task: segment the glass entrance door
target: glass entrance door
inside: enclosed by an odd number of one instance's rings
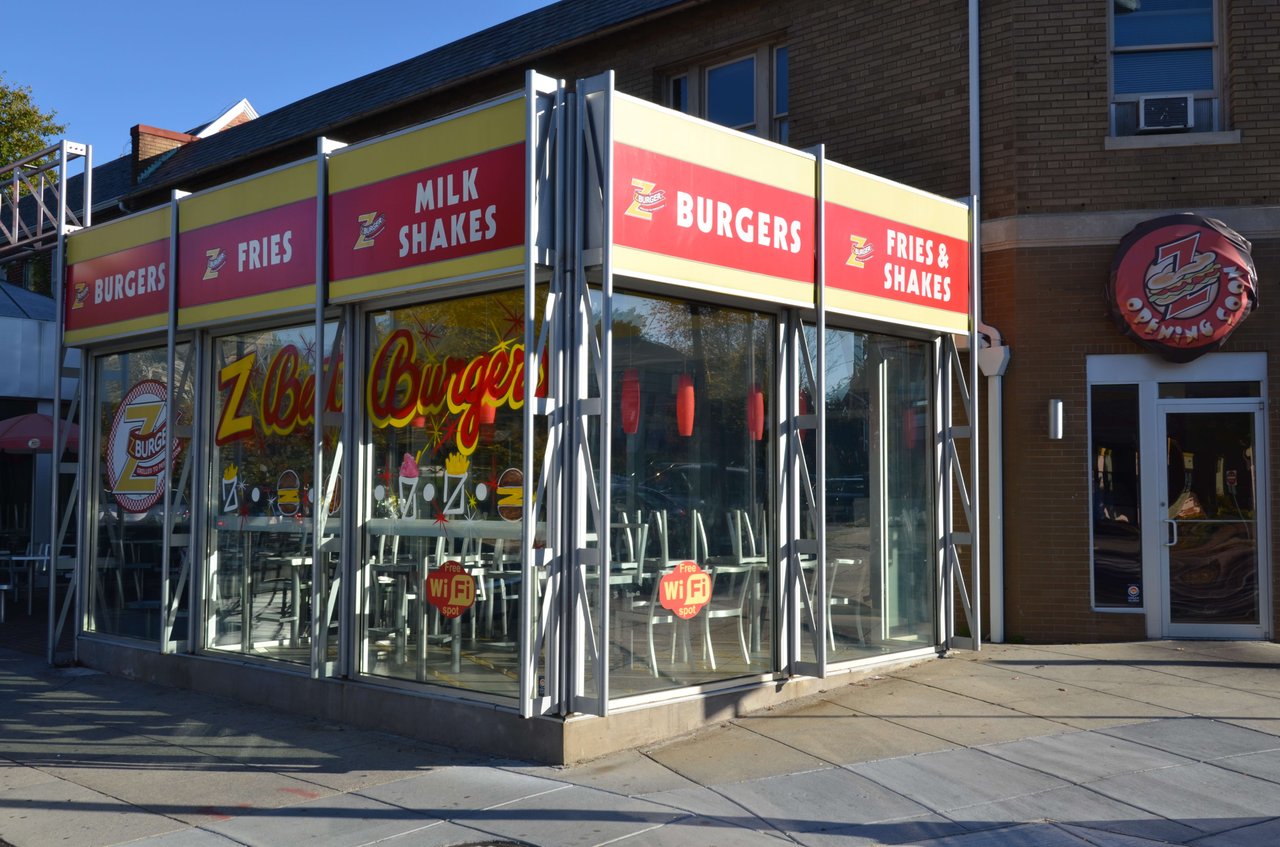
[[[1265,531],[1265,522],[1260,523],[1258,507],[1259,471],[1267,466],[1260,453],[1262,416],[1260,403],[1219,404],[1161,404],[1160,416],[1165,467],[1159,514],[1164,634],[1173,637],[1262,637],[1260,558],[1260,531]]]

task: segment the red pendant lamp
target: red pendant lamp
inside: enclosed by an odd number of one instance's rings
[[[798,411],[799,415],[807,415],[811,413],[811,399],[808,389],[803,389],[799,392],[798,401]],[[802,442],[806,440],[809,429],[799,429],[799,435]]]
[[[759,384],[752,384],[747,394],[746,411],[747,430],[751,440],[759,441],[763,438],[765,414],[764,396]]]
[[[481,425],[490,425],[494,424],[496,417],[496,406],[487,394],[481,400],[478,411],[478,420]]]
[[[621,425],[625,434],[632,435],[637,433],[640,413],[640,389],[638,371],[632,367],[624,371],[621,387],[620,401],[621,411]]]
[[[687,374],[680,374],[678,377],[676,397],[676,407],[678,431],[681,437],[688,437],[692,435],[695,410],[695,392],[692,377]]]

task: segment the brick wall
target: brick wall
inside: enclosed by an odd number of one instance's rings
[[[1095,641],[1145,637],[1144,617],[1091,611],[1089,530],[1090,510],[1086,359],[1090,355],[1145,352],[1121,334],[1108,315],[1103,294],[1115,248],[1103,247],[1003,251],[985,257],[986,299],[989,320],[1001,328],[1014,351],[1005,379],[1006,636],[1030,641],[1063,640]],[[1223,352],[1266,351],[1269,355],[1268,396],[1280,393],[1280,344],[1266,311],[1260,310],[1249,318],[1223,348]],[[1261,279],[1274,279],[1280,271],[1280,240],[1255,243],[1255,259]],[[1065,437],[1054,442],[1046,437],[1048,399],[1062,398],[1065,408]],[[1280,426],[1274,414],[1269,422],[1270,443],[1280,443]],[[1270,478],[1280,478],[1280,457],[1270,457]],[[1269,512],[1273,527],[1280,518],[1273,496]],[[1269,559],[1280,551],[1273,536]],[[1280,574],[1273,574],[1274,590],[1280,591]],[[1272,617],[1280,618],[1273,603]]]

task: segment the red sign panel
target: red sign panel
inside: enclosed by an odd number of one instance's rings
[[[812,197],[624,144],[614,143],[613,222],[615,244],[685,259],[808,283],[813,281],[814,202]]]
[[[826,203],[826,285],[844,290],[964,314],[968,312],[969,269],[968,246],[966,241],[831,203]]]
[[[444,618],[457,618],[473,605],[475,600],[475,579],[465,571],[459,563],[451,560],[444,563],[429,573],[425,586],[428,599],[432,606],[438,609]]]
[[[659,584],[659,598],[661,606],[683,619],[692,619],[710,602],[712,595],[712,576],[693,561],[684,561],[662,577]]]
[[[333,194],[329,200],[330,256],[330,279],[337,281],[485,253],[522,244],[525,236],[525,145],[520,143]]]
[[[182,233],[179,242],[180,282],[178,292],[179,306],[183,308],[220,302],[312,284],[315,280],[315,258],[316,200],[310,198]]]
[[[68,285],[66,293],[66,330],[71,331],[166,313],[169,305],[169,239],[165,238],[71,265],[68,269]]]
[[[1113,263],[1106,297],[1113,318],[1127,335],[1170,361],[1186,362],[1219,348],[1257,304],[1256,273],[1248,241],[1220,221],[1189,214],[1174,214],[1142,223],[1123,238]]]

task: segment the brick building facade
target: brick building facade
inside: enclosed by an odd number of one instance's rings
[[[1006,518],[1006,636],[1034,640],[1131,638],[1147,633],[1140,616],[1093,612],[1090,593],[1088,388],[1083,369],[1088,355],[1139,353],[1109,322],[1102,294],[1116,244],[1133,223],[1171,210],[1211,212],[1252,240],[1263,291],[1276,270],[1276,198],[1280,193],[1280,161],[1275,156],[1280,90],[1273,76],[1280,11],[1264,0],[1216,0],[1206,5],[1215,18],[1214,53],[1219,122],[1210,132],[1111,135],[1110,112],[1113,6],[1104,0],[1030,4],[990,0],[981,4],[981,189],[984,224],[984,319],[1001,331],[1014,354],[1006,378],[1004,483],[1011,508]],[[480,39],[499,61],[451,74],[437,71],[416,91],[411,80],[431,54],[373,75],[406,87],[406,93],[384,109],[332,108],[357,82],[315,95],[269,116],[275,125],[259,139],[241,139],[233,132],[195,144],[228,148],[171,160],[127,193],[133,209],[160,202],[171,187],[195,190],[309,154],[315,133],[353,141],[444,114],[515,87],[527,65],[569,81],[613,68],[620,91],[670,104],[669,79],[768,47],[788,48],[788,144],[802,149],[822,142],[830,158],[946,196],[969,194],[968,3],[958,0],[831,5],[814,0],[634,3],[593,30],[570,31],[558,14],[574,14],[572,2],[534,13]],[[1225,351],[1269,351],[1265,312],[1246,323]],[[1050,397],[1064,400],[1066,437],[1046,442],[1044,405]],[[491,43],[514,34],[527,37],[500,56]],[[1266,628],[1275,633],[1275,603]]]

